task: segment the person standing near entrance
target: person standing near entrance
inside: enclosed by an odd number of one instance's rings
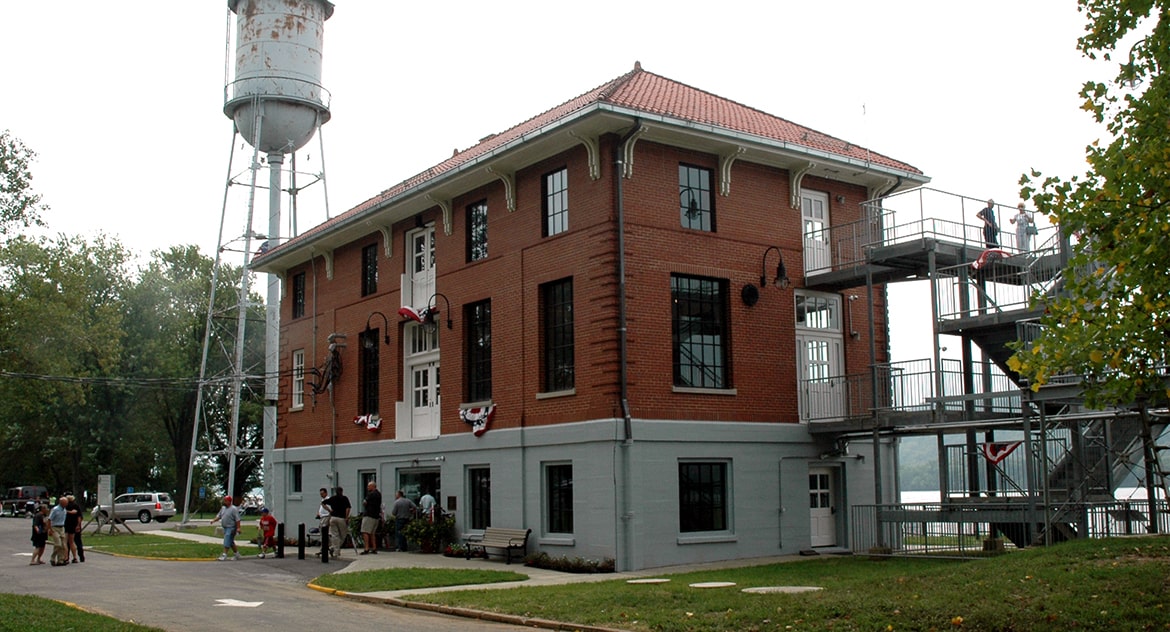
[[[418,505],[422,516],[431,522],[434,522],[436,517],[435,515],[436,501],[428,488],[421,497]]]
[[[72,493],[67,493],[62,496],[66,501],[65,507],[66,513],[63,536],[66,542],[67,551],[72,563],[77,563],[80,561],[77,546],[76,535],[81,526],[81,510]]]
[[[409,520],[413,517],[416,507],[412,500],[406,498],[402,490],[396,491],[396,499],[392,507],[391,516],[395,521],[396,543],[396,551],[404,552],[407,551],[407,542],[404,531]]]
[[[999,246],[998,236],[999,230],[995,214],[995,204],[994,200],[989,198],[987,201],[987,207],[979,211],[976,216],[983,222],[983,237],[987,248],[995,248]]]
[[[335,557],[339,555],[344,545],[344,540],[349,531],[348,521],[352,508],[350,501],[344,494],[342,487],[337,486],[334,495],[325,501],[330,510],[330,554]]]
[[[382,519],[382,496],[376,485],[376,480],[370,480],[367,484],[367,492],[363,502],[363,513],[361,523],[361,531],[364,547],[361,554],[377,554],[377,529]]]

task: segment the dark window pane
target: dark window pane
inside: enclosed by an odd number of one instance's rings
[[[466,211],[467,219],[467,258],[468,262],[482,260],[488,256],[488,238],[487,207],[486,201],[481,201],[467,207]]]
[[[489,400],[491,395],[491,317],[490,300],[474,303],[467,306],[465,320],[467,324],[466,348],[467,352],[467,383],[468,401],[476,402]]]
[[[727,514],[727,500],[726,463],[679,463],[679,532],[723,531],[728,529]]]
[[[707,278],[673,275],[671,279],[672,301],[672,343],[674,384],[681,387],[728,388],[730,384],[728,359],[727,281]]]
[[[545,175],[543,183],[543,235],[547,237],[566,231],[568,227],[568,192],[567,169],[563,168],[552,173]]]
[[[362,266],[361,289],[361,295],[365,296],[376,293],[377,289],[378,266],[377,255],[377,244],[370,244],[362,249]]]
[[[546,486],[547,531],[551,533],[573,533],[573,476],[571,464],[546,465]]]
[[[543,391],[548,392],[572,389],[575,383],[573,296],[572,279],[565,279],[543,285],[541,291],[543,318],[544,378]]]
[[[715,231],[715,217],[713,204],[711,171],[703,168],[679,164],[679,196],[681,225],[686,228],[705,231]]]
[[[301,272],[293,276],[292,301],[292,318],[300,318],[304,316],[305,308],[305,273]]]

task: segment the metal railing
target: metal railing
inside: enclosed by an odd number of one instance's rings
[[[1040,543],[1076,537],[1100,538],[1153,532],[1150,520],[1150,503],[1145,499],[1080,503],[1071,512],[1063,508],[1059,514],[1039,503],[1031,512],[1023,502],[1001,503],[909,503],[874,505],[854,505],[851,509],[851,549],[856,553],[872,553],[880,547],[895,555],[939,555],[963,557],[982,555],[999,547],[1014,548],[1012,543],[999,528],[1018,526]],[[1156,533],[1170,533],[1170,503],[1158,499]],[[1002,536],[1002,542],[989,547],[987,539]]]
[[[1018,389],[997,366],[989,361],[975,361],[972,365],[972,393],[965,393],[962,361],[955,359],[941,359],[941,375],[935,369],[933,360],[929,358],[877,365],[876,371],[800,380],[800,419],[812,422],[862,418],[872,416],[875,412],[960,411],[970,408],[976,411],[1010,415],[1019,414],[1021,400]]]
[[[862,264],[867,261],[873,249],[926,239],[933,239],[968,246],[976,252],[985,248],[981,222],[975,221],[975,214],[987,205],[985,201],[953,194],[925,187],[861,203],[864,219],[805,232],[806,254],[805,269],[808,274],[821,273]],[[1013,207],[996,205],[996,213],[1002,220],[998,247],[1013,253],[1022,253],[1015,231],[1003,228],[1010,225],[1006,220],[1017,212]],[[1038,234],[1031,237],[1034,244],[1042,244],[1036,250],[1051,246],[1058,241],[1056,228],[1049,226],[1038,227]],[[833,255],[827,258],[810,255],[817,250],[807,244],[828,244]]]

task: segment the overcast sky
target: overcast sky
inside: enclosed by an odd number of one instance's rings
[[[1084,172],[1084,147],[1103,133],[1078,106],[1081,82],[1110,77],[1111,68],[1083,60],[1074,45],[1085,24],[1073,1],[952,3],[933,0],[650,2],[600,0],[583,5],[505,0],[443,3],[340,0],[325,27],[323,83],[332,92],[332,120],[323,129],[330,210],[335,215],[477,142],[628,71],[639,60],[644,69],[791,120],[912,164],[933,178],[932,188],[1015,205],[1020,174],[1032,168],[1065,176]],[[0,124],[40,154],[33,168],[35,188],[52,208],[46,217],[52,232],[90,235],[104,230],[141,254],[179,244],[196,243],[209,255],[216,246],[232,137],[232,123],[222,114],[227,14],[226,1],[120,3],[77,1],[5,3],[0,35],[4,82]],[[323,196],[313,197],[316,187],[301,197],[300,231],[324,219]],[[320,172],[321,154],[316,138],[297,156],[301,171]],[[243,234],[243,198],[229,200],[228,231]],[[899,310],[895,302],[895,331],[923,310]],[[237,172],[251,154],[235,139]],[[255,226],[266,232],[265,211]]]

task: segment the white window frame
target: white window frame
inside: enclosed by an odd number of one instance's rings
[[[304,408],[305,364],[305,355],[303,349],[299,349],[292,352],[292,362],[291,405],[291,410],[299,410]]]

